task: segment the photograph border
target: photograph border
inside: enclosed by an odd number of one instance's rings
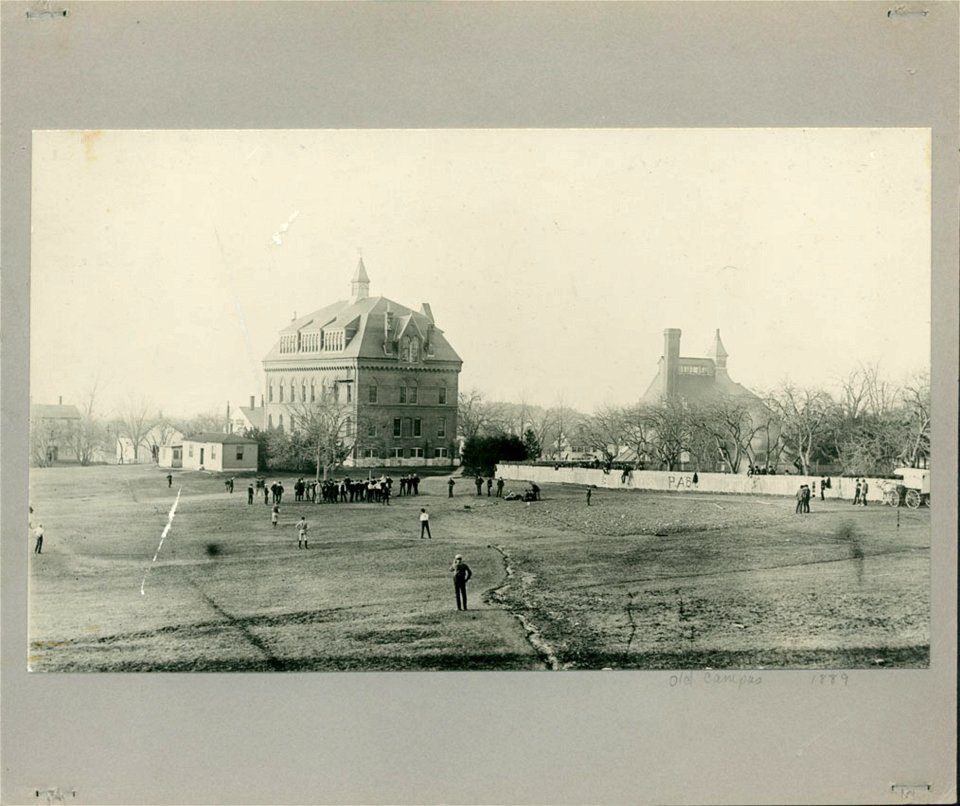
[[[37,803],[53,791],[70,803],[847,803],[951,802],[956,799],[956,624],[958,280],[958,2],[900,5],[871,2],[390,3],[182,2],[0,4],[2,108],[2,274],[0,278],[2,473],[0,589],[2,593],[2,775],[0,803]],[[938,471],[933,476],[931,665],[928,670],[855,671],[841,688],[802,671],[764,672],[761,687],[672,686],[667,672],[420,673],[31,675],[26,672],[26,521],[28,440],[31,132],[38,129],[296,128],[716,127],[912,126],[932,130],[932,377]]]

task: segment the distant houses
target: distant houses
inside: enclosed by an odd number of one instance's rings
[[[81,423],[81,414],[75,405],[64,405],[61,398],[59,404],[30,404],[31,463],[38,466],[46,466],[59,462],[72,462],[79,461],[74,438]]]

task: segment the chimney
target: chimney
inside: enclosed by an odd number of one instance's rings
[[[388,305],[385,315],[384,324],[384,337],[386,345],[389,347],[392,340],[392,333],[394,326],[394,314]]]
[[[250,407],[251,409],[255,409],[255,395],[250,395]]]
[[[662,397],[667,398],[675,397],[678,391],[680,346],[681,329],[670,328],[664,330],[664,356]]]
[[[227,400],[226,411],[226,426],[225,433],[232,433],[232,423],[230,417],[230,404]]]
[[[420,313],[427,317],[431,323],[435,321],[433,316],[431,307],[429,303],[423,302],[422,301],[421,306]]]

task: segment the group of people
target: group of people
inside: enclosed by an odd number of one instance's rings
[[[294,484],[294,500],[299,503],[352,503],[362,501],[388,505],[392,494],[394,481],[392,477],[383,475],[377,479],[353,480],[348,477],[341,480],[306,481],[303,477],[298,478]],[[284,487],[280,480],[268,485],[264,482],[262,486],[265,505],[278,505],[282,502]],[[400,478],[400,495],[419,495],[420,478],[416,474]],[[254,484],[250,483],[248,487],[248,504],[254,504],[255,493]]]
[[[748,466],[748,476],[761,475],[776,475],[776,468],[769,465],[751,465]]]
[[[852,504],[856,505],[860,504],[866,507],[867,503],[867,497],[870,487],[870,486],[866,478],[857,478],[856,481],[854,498]]]
[[[502,477],[495,480],[491,477],[484,479],[482,475],[477,474],[474,481],[477,496],[481,496],[484,485],[485,483],[487,494],[487,498],[491,496],[494,483],[496,483],[496,497],[502,497],[505,482]],[[448,483],[449,494],[452,498],[453,484],[452,476]]]
[[[797,502],[795,512],[799,514],[810,513],[810,500],[812,496],[812,492],[811,487],[805,483],[800,485],[796,495]]]

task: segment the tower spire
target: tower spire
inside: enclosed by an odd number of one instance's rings
[[[354,302],[369,297],[369,290],[370,280],[365,268],[362,256],[359,259],[356,270],[351,280],[351,297]]]
[[[716,329],[714,341],[710,355],[713,359],[717,368],[725,369],[728,354],[721,340],[719,328]]]

